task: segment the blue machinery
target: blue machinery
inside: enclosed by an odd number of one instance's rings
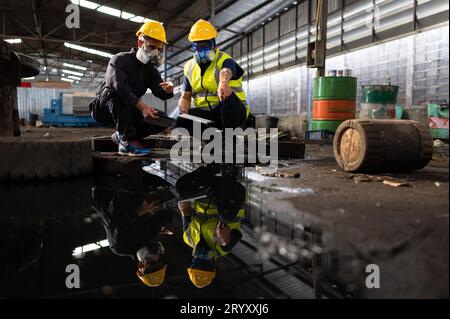
[[[99,126],[97,122],[90,115],[87,101],[93,98],[91,97],[83,97],[83,106],[82,110],[76,108],[73,103],[75,98],[73,94],[68,94],[60,93],[59,98],[52,99],[50,108],[45,108],[42,113],[42,122],[47,126],[72,127],[82,127]],[[72,104],[68,106],[63,105],[63,101],[68,104]],[[65,98],[69,95],[69,99]]]

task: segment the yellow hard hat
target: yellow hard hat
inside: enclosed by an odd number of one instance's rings
[[[209,22],[202,19],[199,19],[192,27],[189,36],[189,41],[192,42],[202,41],[214,39],[218,36],[218,33],[215,27]]]
[[[144,23],[136,34],[138,37],[142,34],[143,34],[151,38],[158,40],[167,44],[166,32],[162,23],[157,21],[151,20],[145,23]]]
[[[145,275],[140,275],[142,274],[138,271],[137,270],[136,274],[141,280],[145,285],[152,287],[159,287],[163,282],[165,278],[167,266],[166,265],[161,269],[156,271]]]
[[[203,288],[209,285],[214,279],[216,275],[216,271],[206,271],[190,268],[188,268],[187,271],[190,279],[193,284],[198,288]]]

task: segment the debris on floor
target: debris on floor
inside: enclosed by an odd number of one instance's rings
[[[442,147],[446,145],[446,143],[445,143],[441,140],[440,139],[436,139],[433,144],[434,147]]]
[[[260,167],[256,170],[262,175],[272,177],[293,178],[299,178],[301,175],[301,169],[297,167],[298,168],[287,168],[275,170],[271,170],[263,168],[264,167]]]
[[[371,182],[374,180],[372,179],[368,176],[362,175],[359,176],[357,176],[353,178],[355,182],[355,184],[361,183],[364,182]]]
[[[394,178],[390,176],[378,176],[362,174],[350,174],[345,177],[345,179],[350,180],[354,180],[355,184],[361,183],[380,182],[381,182],[385,185],[395,187],[412,187],[412,186],[409,182],[415,181],[415,179],[410,177],[408,178],[404,178],[400,179],[398,178]]]
[[[409,183],[405,182],[401,182],[389,180],[384,180],[382,184],[394,187],[410,187],[411,185]]]

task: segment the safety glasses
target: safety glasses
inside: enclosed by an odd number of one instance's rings
[[[212,40],[208,40],[210,41],[203,41],[195,42],[192,44],[192,48],[194,51],[209,50],[213,49],[215,45],[214,41]]]
[[[164,51],[164,44],[161,48],[154,46],[156,45],[152,45],[150,41],[151,41],[149,37],[145,35],[143,36],[144,42],[144,47],[147,52],[153,51],[154,50],[158,50],[159,54],[160,53]]]

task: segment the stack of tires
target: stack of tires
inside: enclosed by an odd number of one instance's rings
[[[314,79],[313,112],[312,117],[312,131],[320,131],[325,130],[335,134],[338,127],[343,121],[355,118],[356,108],[357,78],[344,76],[329,76],[325,77],[319,77]]]

